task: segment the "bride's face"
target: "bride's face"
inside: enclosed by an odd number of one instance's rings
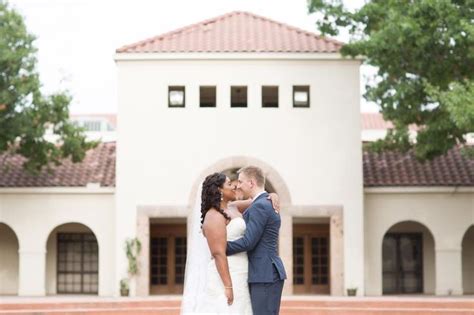
[[[224,201],[234,201],[236,198],[236,186],[232,184],[231,180],[227,177],[225,182],[222,187],[221,190],[223,197]]]
[[[236,179],[234,180],[232,180],[231,183],[234,187],[235,189],[235,199],[238,200],[243,200],[244,198],[243,199],[243,194],[241,190],[237,188],[238,186],[238,180]]]

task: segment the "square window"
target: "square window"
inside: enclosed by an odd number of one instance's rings
[[[247,86],[232,86],[231,89],[231,107],[247,107]]]
[[[293,106],[296,107],[310,107],[310,97],[309,86],[293,86]]]
[[[169,86],[168,99],[169,103],[169,107],[185,107],[185,87],[183,86]]]
[[[200,86],[200,107],[216,107],[216,87],[214,86]]]
[[[262,86],[262,107],[267,108],[277,108],[278,106],[278,86]]]

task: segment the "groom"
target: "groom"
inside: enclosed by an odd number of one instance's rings
[[[247,251],[249,260],[249,271],[248,278],[253,314],[257,315],[272,314],[279,314],[280,303],[284,281],[286,277],[285,269],[281,260],[277,253],[279,231],[281,224],[281,220],[279,215],[273,208],[270,200],[267,199],[268,193],[264,190],[265,180],[261,168],[250,166],[239,170],[238,187],[242,192],[245,198],[252,198],[253,201],[250,207],[244,212],[243,217],[247,226],[244,236],[236,241],[227,242],[227,255],[232,255],[241,252]]]

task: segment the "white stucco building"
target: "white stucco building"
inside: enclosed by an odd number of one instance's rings
[[[359,76],[360,59],[344,59],[339,53],[341,43],[245,12],[235,12],[118,49],[115,58],[118,70],[118,116],[117,143],[107,143],[90,152],[86,161],[79,165],[66,165],[53,175],[44,174],[35,179],[21,171],[18,160],[13,171],[1,173],[0,183],[0,248],[3,252],[0,267],[0,294],[38,295],[83,292],[106,296],[118,294],[118,282],[126,273],[127,262],[123,248],[125,239],[138,236],[143,246],[139,261],[140,271],[132,286],[134,295],[179,294],[182,289],[186,248],[186,231],[196,202],[198,186],[209,172],[223,171],[232,174],[239,168],[250,164],[260,166],[267,174],[267,189],[278,193],[282,201],[282,224],[279,250],[289,274],[283,293],[345,295],[348,288],[357,288],[358,295],[409,294],[474,294],[474,163],[461,156],[458,147],[434,161],[421,164],[410,154],[385,154],[363,153],[361,138]]]

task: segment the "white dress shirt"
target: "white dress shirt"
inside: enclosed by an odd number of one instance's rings
[[[253,203],[260,195],[261,195],[267,192],[265,190],[261,192],[256,195],[252,200]]]

